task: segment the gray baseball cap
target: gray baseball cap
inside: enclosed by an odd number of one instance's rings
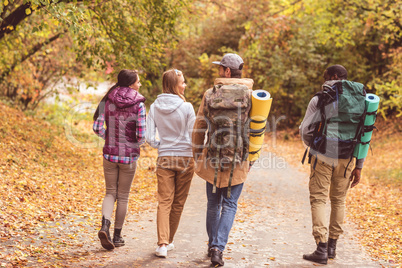
[[[229,67],[231,69],[240,70],[243,68],[243,64],[244,64],[243,60],[239,55],[232,53],[227,53],[229,54],[225,54],[220,62],[216,61],[212,62],[213,64],[217,64],[225,67]]]

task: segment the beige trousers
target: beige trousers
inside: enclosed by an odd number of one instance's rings
[[[157,167],[156,171],[158,183],[158,198],[157,221],[158,245],[172,243],[173,239],[178,227],[181,216],[189,191],[194,172],[194,161],[192,157],[172,157],[159,157],[157,160]]]
[[[343,232],[342,228],[345,214],[345,201],[347,192],[350,186],[350,175],[355,164],[353,160],[349,165],[345,174],[345,170],[350,160],[348,159],[334,159],[319,155],[315,169],[313,169],[315,159],[314,155],[311,160],[311,172],[309,184],[311,210],[312,214],[313,231],[312,233],[317,243],[322,242],[326,243],[328,238],[337,239]],[[329,235],[326,221],[327,219],[325,211],[328,195],[331,203],[331,209],[329,227]]]
[[[104,176],[105,177],[106,191],[102,206],[102,214],[106,219],[110,220],[113,212],[115,202],[117,203],[116,207],[115,218],[115,223],[114,228],[121,229],[123,225],[126,216],[128,205],[128,201],[131,185],[135,174],[136,168],[136,161],[130,164],[126,164],[118,163],[111,162],[103,158]]]

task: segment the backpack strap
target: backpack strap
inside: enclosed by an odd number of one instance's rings
[[[245,128],[243,132],[242,130],[243,149],[243,155],[242,162],[246,161],[248,157],[249,153],[249,136],[247,135],[251,135],[250,131],[252,130],[250,129],[249,128],[250,124],[250,120],[249,118],[246,122],[246,126],[248,126],[247,131]]]
[[[236,132],[236,137],[235,142],[234,153],[232,161],[232,165],[229,178],[228,186],[227,197],[230,198],[231,194],[231,186],[233,175],[235,165],[237,148],[238,148],[238,144],[239,132],[241,131],[241,127],[240,116],[241,109],[240,109],[238,118],[236,124],[235,124],[237,129]]]
[[[256,154],[261,151],[262,148],[261,148],[256,151],[252,151],[248,153],[253,155]]]
[[[214,170],[215,168],[214,179],[213,188],[212,193],[216,193],[216,187],[218,171],[218,167],[219,163],[215,163]],[[219,159],[220,151],[221,148],[219,144],[218,146],[218,149],[216,155],[215,160]],[[212,149],[211,148],[212,140],[212,135],[209,139],[208,150]],[[209,130],[210,132],[210,129]]]
[[[237,131],[235,143],[234,154],[232,161],[232,165],[231,169],[230,174],[228,185],[227,197],[230,198],[231,194],[231,186],[233,175],[235,163],[236,156],[236,152],[238,147],[238,133]]]
[[[366,112],[366,115],[373,115],[377,116],[377,110],[376,110],[372,112]]]
[[[357,128],[356,134],[355,135],[354,140],[358,140],[356,141],[360,142],[362,134],[364,134],[365,127],[364,125],[364,121],[367,114],[367,108],[365,108],[360,120],[359,124]]]
[[[322,129],[323,122],[325,114],[323,116],[323,112],[320,105],[322,105],[322,101],[321,97],[323,96],[323,92],[322,91],[315,94],[314,97],[318,97],[317,107],[320,109],[320,115],[321,119],[319,123],[315,126],[315,128],[313,132],[313,135],[304,153],[301,163],[304,164],[305,159],[307,155],[307,152],[309,152],[309,156],[308,163],[309,165],[311,162],[311,157],[312,155],[310,149],[312,144],[314,140]],[[315,114],[313,122],[315,121],[315,119],[317,116]]]
[[[307,155],[308,149],[311,147],[307,147],[304,153],[301,163],[304,164],[305,159]]]
[[[218,171],[218,167],[220,163],[219,161],[217,164],[216,162],[214,169],[215,167],[214,180],[214,181],[212,193],[216,193],[216,187],[217,179]],[[219,146],[216,154],[216,160],[220,161],[219,160],[220,150],[221,150],[220,146],[218,145]]]
[[[351,156],[349,161],[345,169],[344,174],[344,178],[346,178],[346,174],[348,167],[351,162],[353,158],[353,153],[352,156]]]
[[[315,158],[315,160],[313,166],[313,170],[315,170],[318,160],[318,157],[316,153]],[[311,163],[311,158],[310,161]]]
[[[265,127],[257,130],[251,129],[250,130],[250,136],[253,137],[259,137],[263,135],[264,135],[265,131]]]
[[[364,121],[367,114],[367,107],[365,107],[364,111],[360,119],[360,121],[356,130],[355,137],[352,139],[356,142],[355,147],[358,143],[359,144],[365,145],[367,143],[362,143],[361,140],[362,134],[363,136],[366,128],[364,125]],[[349,165],[353,158],[353,152],[347,165],[344,173],[344,177],[346,177],[346,172]]]
[[[263,120],[257,120],[251,119],[251,122],[258,124],[261,123],[265,123],[267,120],[267,118]]]

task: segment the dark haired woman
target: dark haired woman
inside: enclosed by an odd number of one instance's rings
[[[121,231],[126,215],[128,204],[128,200],[131,184],[133,180],[136,168],[136,162],[140,155],[140,146],[145,140],[145,131],[146,111],[144,103],[145,99],[138,91],[141,85],[137,71],[129,70],[122,70],[118,75],[118,81],[105,95],[98,106],[93,118],[94,120],[93,129],[96,134],[106,140],[103,149],[103,164],[106,188],[106,194],[103,201],[102,208],[102,226],[98,234],[102,246],[106,249],[111,250],[117,247],[124,246],[125,243],[121,235]],[[117,203],[116,208],[113,240],[111,240],[109,230],[115,201]],[[106,130],[104,125],[106,122]]]
[[[155,253],[159,257],[167,257],[167,251],[174,248],[173,240],[179,224],[180,219],[189,191],[194,171],[194,164],[191,141],[191,134],[195,119],[195,113],[192,104],[185,101],[184,93],[186,85],[183,73],[175,69],[165,71],[162,78],[163,86],[163,94],[158,95],[154,103],[151,105],[148,117],[146,138],[148,143],[153,147],[158,149],[157,167],[156,172],[158,184],[158,198],[157,221],[158,246]],[[155,138],[157,130],[159,135],[159,139]]]

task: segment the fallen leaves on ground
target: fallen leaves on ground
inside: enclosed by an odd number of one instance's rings
[[[102,160],[102,146],[85,146],[85,144],[97,144],[97,138],[92,132],[91,122],[86,123],[85,128],[88,133],[80,134],[76,128],[70,138],[64,128],[52,125],[48,122],[25,116],[22,112],[9,107],[0,102],[0,180],[0,253],[1,265],[25,266],[39,263],[43,266],[54,267],[65,266],[78,261],[91,258],[95,254],[85,249],[88,243],[93,245],[97,230],[100,226],[101,212],[101,203],[105,193]],[[129,213],[136,214],[155,200],[156,182],[153,170],[157,152],[145,146],[142,154],[143,162],[138,165],[130,196]]]
[[[362,243],[370,254],[377,260],[384,261],[389,264],[402,264],[402,218],[401,214],[402,208],[402,134],[400,128],[402,120],[399,120],[394,127],[387,122],[382,122],[376,125],[379,130],[373,133],[372,154],[370,151],[364,165],[362,182],[350,191],[348,198],[348,207],[349,215],[357,225],[360,231],[359,236]]]

